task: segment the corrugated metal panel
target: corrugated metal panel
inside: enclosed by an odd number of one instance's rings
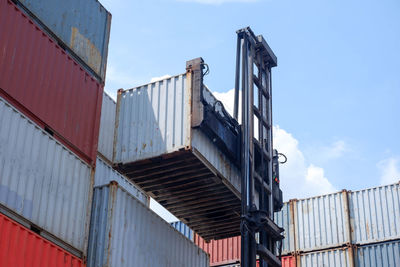
[[[107,266],[111,267],[116,266],[120,267],[129,266],[170,266],[183,267],[190,266],[195,267],[208,266],[208,256],[192,242],[181,234],[170,225],[135,198],[131,196],[125,191],[115,184],[110,184],[112,185],[95,188],[88,255],[88,266]]]
[[[0,266],[5,266],[21,267],[25,266],[34,267],[51,266],[64,267],[81,267],[85,266],[82,260],[72,255],[66,251],[31,231],[7,217],[1,214],[0,215]]]
[[[283,267],[296,267],[296,260],[295,256],[286,256],[281,258],[282,266]]]
[[[33,223],[84,253],[86,252],[87,238],[87,229],[89,225],[93,180],[90,167],[46,133],[0,98],[0,203],[27,219]]]
[[[302,251],[310,251],[343,245],[350,242],[349,221],[347,203],[347,198],[346,191],[331,194],[305,199],[299,200],[295,202],[294,216],[295,220],[295,235],[296,249]]]
[[[115,181],[123,188],[133,196],[140,200],[143,204],[148,205],[149,200],[147,195],[142,191],[138,188],[125,177],[120,174],[116,171],[104,161],[98,157],[97,159],[95,175],[95,180],[94,185],[97,186],[108,185],[111,181]]]
[[[207,244],[199,235],[195,234],[194,240],[195,244],[205,251],[209,255],[210,259],[210,266],[216,266],[238,262],[240,262],[241,242],[240,236],[218,240],[212,240]]]
[[[0,0],[0,94],[42,127],[49,127],[55,135],[71,148],[82,158],[89,163],[95,164],[96,157],[103,87],[87,73],[52,40],[9,0]]]
[[[352,238],[354,243],[361,244],[385,241],[392,239],[400,239],[400,183],[367,189],[349,193],[350,214],[352,229]]]
[[[189,239],[189,240],[194,241],[194,234],[192,230],[186,225],[182,222],[178,221],[170,223],[170,224],[181,233]]]
[[[124,91],[119,91],[118,95],[117,112],[117,133],[114,163],[127,163],[158,156],[172,152],[177,151],[190,145],[190,87],[186,85],[187,82],[186,75],[180,75],[139,87]]]
[[[341,248],[339,249],[325,250],[321,251],[301,254],[297,256],[297,266],[302,267],[314,267],[318,266],[331,267],[349,267],[353,266],[352,257],[352,252],[351,248]]]
[[[119,91],[117,102],[116,128],[114,154],[114,162],[117,169],[133,181],[147,193],[198,234],[207,239],[216,239],[240,234],[240,180],[238,171],[234,166],[203,133],[196,129],[191,129],[192,78],[190,73],[173,77],[125,91]],[[204,201],[208,199],[213,201]]]
[[[105,92],[103,94],[101,114],[100,127],[99,135],[98,152],[102,154],[106,159],[112,162],[113,152],[114,135],[115,129],[116,102]]]
[[[83,1],[77,0],[71,0],[67,1],[61,0],[18,0],[36,17],[59,39],[66,45],[98,75],[104,82],[105,76],[110,32],[111,14],[96,0],[87,0]]]
[[[371,245],[367,245],[361,246],[357,248],[357,267],[385,267],[400,266],[400,241],[390,241],[388,242],[380,243]]]
[[[274,218],[275,223],[279,226],[283,228],[284,228],[285,232],[283,233],[285,238],[282,242],[282,255],[286,255],[291,253],[295,251],[294,241],[294,225],[292,213],[290,211],[291,205],[287,202],[285,202],[280,212],[275,213]],[[289,202],[292,203],[294,202]]]

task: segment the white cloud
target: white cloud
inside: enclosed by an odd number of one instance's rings
[[[289,133],[278,126],[273,126],[274,147],[280,152],[286,155],[288,159],[287,163],[280,166],[281,187],[285,201],[294,198],[300,198],[309,197],[338,191],[330,182],[325,175],[323,168],[310,164],[308,159],[305,158],[304,153],[300,150],[298,140]],[[228,112],[232,114],[234,102],[234,91],[233,89],[223,93],[213,92],[214,96],[218,98],[224,105]],[[344,142],[338,141],[333,144],[330,150],[332,155],[339,155],[345,148]]]
[[[166,79],[171,77],[171,75],[167,75],[169,74],[158,77],[155,77],[151,78],[150,83],[151,83],[162,80]]]
[[[393,183],[400,181],[400,157],[390,157],[379,162],[377,165],[381,172],[380,183],[382,185]]]
[[[239,3],[253,3],[259,1],[257,0],[180,0],[178,1],[185,2],[192,2],[202,4],[214,5],[218,5],[226,3],[230,3],[234,2]]]
[[[338,158],[342,156],[346,151],[348,151],[347,145],[344,140],[339,140],[335,142],[330,146],[325,148],[325,153],[328,158]]]

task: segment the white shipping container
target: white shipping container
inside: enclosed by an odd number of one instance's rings
[[[399,240],[395,241],[392,241],[361,246],[357,248],[357,265],[355,266],[362,267],[385,267],[400,266],[400,241]]]
[[[141,190],[138,188],[125,177],[116,171],[107,163],[99,157],[97,157],[96,165],[95,178],[94,186],[96,187],[100,186],[107,185],[112,181],[115,181],[130,194],[135,197],[144,204],[148,205],[149,201],[149,197]]]
[[[321,267],[319,266],[328,267],[353,267],[354,265],[353,252],[352,248],[341,248],[328,250],[316,251],[317,252],[304,253],[297,255],[297,265],[295,266],[302,267]]]
[[[349,192],[350,215],[352,230],[352,238],[354,243],[363,244],[386,241],[396,239],[400,239],[400,183],[351,192]]]
[[[85,255],[86,252],[93,183],[93,173],[90,167],[74,154],[10,105],[10,104],[0,97],[0,204],[28,220],[35,225],[68,244]]]
[[[114,135],[115,129],[116,102],[105,92],[103,94],[101,114],[99,135],[98,152],[103,156],[110,162],[112,162],[113,152]]]
[[[114,182],[109,185],[95,188],[94,193],[90,235],[88,254],[88,267],[95,267],[105,266],[110,267],[141,266],[156,266],[161,267],[165,266],[184,267],[204,267],[209,265],[208,255],[160,217]]]

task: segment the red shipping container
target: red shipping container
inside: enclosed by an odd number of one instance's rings
[[[0,267],[28,267],[26,266],[33,267],[52,266],[59,267],[81,267],[85,266],[82,260],[78,258],[26,228],[2,214],[0,214]]]
[[[199,236],[195,233],[194,240],[195,244],[197,245],[210,255],[210,266],[215,266],[240,262],[240,258],[241,242],[240,236],[234,237],[218,240],[213,240],[207,243]]]
[[[0,0],[0,95],[5,98],[40,126],[48,129],[60,140],[84,160],[90,164],[95,164],[99,131],[103,86],[91,76],[76,62],[53,40],[48,36],[29,18],[23,13],[10,0]]]
[[[236,263],[240,262],[241,250],[241,240],[240,236],[218,240],[213,240],[208,243],[205,242],[199,235],[195,234],[194,239],[195,244],[197,245],[207,253],[209,254],[210,262],[210,266],[217,266],[229,264]],[[285,256],[281,258],[282,262],[282,267],[296,267],[296,261],[294,256]],[[258,261],[256,266],[259,266]]]

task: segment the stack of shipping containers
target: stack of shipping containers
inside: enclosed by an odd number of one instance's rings
[[[18,1],[0,0],[0,186],[0,206],[1,266],[84,266],[87,251],[97,147],[111,16],[96,0],[72,1],[55,0],[29,1]]]

